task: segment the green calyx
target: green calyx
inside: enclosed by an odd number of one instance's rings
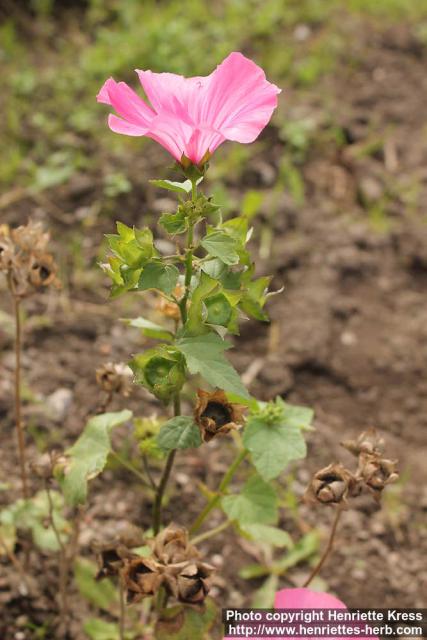
[[[138,354],[129,364],[135,375],[135,382],[143,385],[159,399],[167,404],[181,389],[186,379],[185,359],[181,353],[173,347],[163,345],[142,354]]]
[[[232,306],[223,293],[219,293],[205,299],[204,302],[207,312],[206,319],[206,323],[216,325],[227,327],[232,317],[233,310]]]

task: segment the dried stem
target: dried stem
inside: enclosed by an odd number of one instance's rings
[[[54,511],[54,507],[51,493],[47,480],[45,486],[49,508],[49,517],[50,523],[59,547],[59,588],[60,608],[61,616],[66,617],[68,612],[67,607],[67,592],[68,572],[67,551],[55,522]]]
[[[19,561],[12,549],[8,547],[6,542],[0,534],[0,547],[2,548],[19,575],[26,590],[26,594],[29,594],[29,588],[24,568]]]
[[[121,578],[119,581],[119,600],[120,604],[119,619],[119,636],[120,640],[125,640],[125,627],[126,617],[125,598],[123,584]]]
[[[22,332],[20,306],[20,298],[12,292],[15,320],[15,410],[16,430],[18,443],[19,459],[23,499],[29,498],[28,479],[26,465],[27,465],[26,458],[24,430],[22,420],[21,395],[21,361],[22,339]]]
[[[329,555],[332,550],[335,536],[340,518],[343,509],[342,504],[338,505],[327,545],[320,559],[303,586],[305,588],[311,583],[314,578],[320,571]]]

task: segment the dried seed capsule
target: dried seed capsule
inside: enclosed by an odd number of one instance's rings
[[[171,524],[157,535],[152,543],[153,553],[154,557],[160,562],[166,565],[180,563],[198,557],[198,552],[194,546],[189,543],[188,531],[184,528]]]
[[[102,390],[108,393],[118,393],[126,397],[130,394],[132,374],[131,369],[123,363],[114,363],[110,362],[103,365],[96,370],[96,381]]]
[[[127,603],[133,603],[138,602],[146,597],[155,595],[162,584],[163,584],[164,578],[157,563],[150,558],[145,558],[137,556],[130,559],[125,559],[120,573],[126,592]]]
[[[200,389],[197,391],[198,397],[198,401],[195,407],[194,412],[195,421],[199,425],[203,439],[206,442],[219,435],[224,435],[228,433],[232,430],[237,429],[244,424],[244,416],[243,414],[246,409],[243,405],[236,404],[229,402],[226,395],[223,390],[216,390],[211,393]]]
[[[359,466],[356,474],[366,485],[373,493],[379,501],[382,492],[387,485],[397,481],[399,477],[397,470],[397,460],[391,460],[383,458],[378,454],[374,453],[362,453],[359,457]]]
[[[378,434],[374,428],[370,428],[359,435],[359,437],[355,440],[346,440],[340,444],[354,455],[358,457],[360,453],[382,453],[384,449],[384,440]]]
[[[307,502],[318,502],[324,504],[332,504],[345,503],[346,499],[349,494],[353,496],[357,491],[357,482],[352,473],[339,463],[331,464],[317,472],[313,477],[305,493],[304,498]]]
[[[191,604],[202,604],[206,597],[210,589],[210,577],[214,570],[212,566],[199,561],[195,561],[187,564],[180,571],[176,578],[176,597],[181,602]]]

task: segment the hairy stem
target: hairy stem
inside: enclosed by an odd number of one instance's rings
[[[212,510],[217,507],[223,494],[226,490],[231,482],[236,471],[245,458],[248,453],[246,449],[242,449],[236,457],[225,474],[221,482],[215,495],[211,498],[190,528],[190,533],[192,534],[196,533]]]
[[[311,583],[315,576],[319,573],[330,553],[332,551],[334,540],[341,514],[343,510],[342,505],[338,505],[335,516],[327,545],[320,559],[303,586],[305,588]]]
[[[21,392],[21,362],[22,340],[22,332],[20,306],[20,300],[18,296],[13,295],[15,322],[15,377],[14,381],[15,393],[15,412],[16,428],[18,444],[20,471],[22,486],[23,499],[27,499],[29,495],[27,470],[24,429],[22,421]]]

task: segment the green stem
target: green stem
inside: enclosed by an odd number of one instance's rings
[[[152,486],[146,480],[145,476],[129,462],[119,454],[115,451],[111,451],[110,454],[125,468],[136,476],[144,486],[148,487]]]
[[[163,498],[173,465],[176,453],[176,449],[170,452],[167,458],[166,462],[160,482],[158,485],[153,508],[153,531],[154,535],[157,535],[160,529],[161,524],[162,506]],[[175,416],[179,416],[181,413],[181,409],[180,394],[177,394],[174,399],[174,412]]]
[[[190,529],[190,533],[192,534],[196,533],[212,510],[217,507],[223,494],[226,490],[231,482],[236,471],[245,458],[248,453],[246,449],[242,449],[237,456],[225,474],[218,488],[217,492],[206,505],[195,521]]]
[[[220,533],[230,526],[231,522],[230,520],[226,520],[216,527],[201,534],[192,539],[191,542],[194,545],[196,545],[207,539],[208,539]]]
[[[187,317],[187,303],[190,292],[190,288],[193,270],[193,256],[194,224],[190,219],[189,222],[189,226],[187,234],[187,246],[185,260],[185,278],[184,282],[185,286],[185,292],[180,304],[180,308],[182,323],[185,324]],[[192,191],[191,198],[192,202],[195,202],[197,197],[197,185],[195,181],[192,181]]]

